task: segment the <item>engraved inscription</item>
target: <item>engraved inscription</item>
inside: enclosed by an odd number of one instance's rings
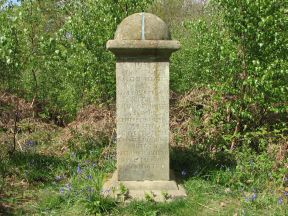
[[[167,62],[143,62],[139,63],[135,62],[118,62],[116,66],[117,88],[117,162],[118,176],[119,180],[169,180],[169,147],[168,145],[169,139],[169,74]]]

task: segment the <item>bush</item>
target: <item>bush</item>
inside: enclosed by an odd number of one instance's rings
[[[288,91],[287,84],[288,71],[287,54],[287,38],[285,34],[287,27],[287,18],[285,10],[286,3],[279,1],[254,2],[250,1],[231,1],[219,0],[207,4],[202,15],[191,20],[182,20],[182,26],[177,28],[173,33],[175,38],[180,40],[183,49],[173,55],[171,69],[171,87],[174,91],[182,93],[194,88],[204,87],[213,90],[214,106],[211,123],[218,126],[218,130],[222,131],[224,143],[222,147],[233,150],[237,146],[242,145],[244,140],[249,138],[251,146],[257,152],[262,142],[257,138],[260,130],[266,138],[276,136],[280,130],[284,136],[286,132]]]
[[[90,1],[81,1],[75,0],[67,2],[61,2],[52,0],[43,2],[32,0],[34,1],[22,1],[19,6],[4,6],[1,0],[0,27],[0,74],[4,81],[0,88],[7,91],[16,93],[28,99],[42,118],[52,119],[60,125],[64,125],[75,117],[76,111],[84,105],[94,103],[109,103],[115,99],[115,64],[113,55],[108,52],[105,47],[107,41],[113,38],[117,25],[125,17],[133,13],[142,11],[150,1],[112,0]]]

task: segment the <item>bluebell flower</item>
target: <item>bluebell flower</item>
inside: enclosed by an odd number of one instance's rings
[[[79,164],[78,163],[77,169],[77,173],[80,174],[82,173],[82,171]]]
[[[35,141],[31,140],[27,140],[25,143],[25,145],[29,148],[33,147],[36,143]]]
[[[60,188],[59,192],[62,194],[65,192],[64,188]]]
[[[284,198],[280,197],[278,199],[278,203],[280,206],[283,202],[283,199]]]
[[[187,174],[188,173],[184,170],[182,170],[181,174],[182,176],[186,176]]]
[[[251,201],[253,201],[257,198],[257,194],[255,193],[254,192],[251,198]]]
[[[89,185],[87,188],[88,193],[94,192],[93,191],[93,190]]]

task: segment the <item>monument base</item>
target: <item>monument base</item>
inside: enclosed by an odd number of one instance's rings
[[[118,181],[117,174],[117,170],[110,179],[104,183],[102,191],[102,195],[106,197],[110,197],[123,202],[129,202],[133,200],[162,202],[171,201],[179,198],[183,198],[187,196],[184,188],[176,183],[174,175],[172,174],[172,180],[166,181],[151,181],[147,180],[143,181]]]

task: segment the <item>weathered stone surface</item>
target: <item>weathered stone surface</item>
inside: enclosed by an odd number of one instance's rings
[[[158,17],[153,14],[147,13],[136,13],[124,19],[119,25],[115,34],[115,40],[143,40],[141,39],[148,40],[167,40],[171,39],[170,35],[169,30],[165,22]],[[144,38],[142,38],[142,32],[144,29]]]
[[[172,40],[168,41],[162,40],[109,40],[107,43],[107,49],[114,53],[115,54],[117,58],[122,57],[129,58],[131,61],[131,58],[138,58],[140,57],[145,58],[146,61],[150,60],[163,59],[168,62],[170,60],[168,60],[172,52],[177,51],[180,47],[180,43],[177,41]]]
[[[184,188],[176,183],[175,178],[173,174],[171,175],[170,180],[162,181],[151,181],[147,180],[143,181],[119,181],[117,176],[117,170],[111,178],[107,181],[105,183],[102,190],[102,195],[108,197],[106,196],[112,197],[119,200],[119,199],[125,202],[129,202],[132,200],[146,200],[148,194],[154,201],[158,202],[171,201],[177,199],[182,198],[187,196]],[[123,195],[120,188],[124,186],[127,190],[127,194]]]
[[[116,68],[117,90],[117,160],[118,176],[119,180],[169,180],[169,62],[127,62],[117,62]]]
[[[184,189],[171,179],[169,160],[169,56],[180,47],[179,41],[170,40],[169,32],[165,23],[159,18],[154,15],[144,13],[145,19],[143,23],[143,14],[134,14],[127,18],[120,24],[116,33],[115,40],[111,40],[107,42],[107,48],[116,55],[117,119],[117,170],[112,178],[105,183],[103,187],[103,194],[109,196],[118,196],[121,191],[121,185],[123,185],[128,189],[130,197],[136,199],[145,199],[146,193],[152,193],[154,201],[163,201],[163,192],[172,199],[186,196]],[[143,33],[146,37],[143,41]]]

